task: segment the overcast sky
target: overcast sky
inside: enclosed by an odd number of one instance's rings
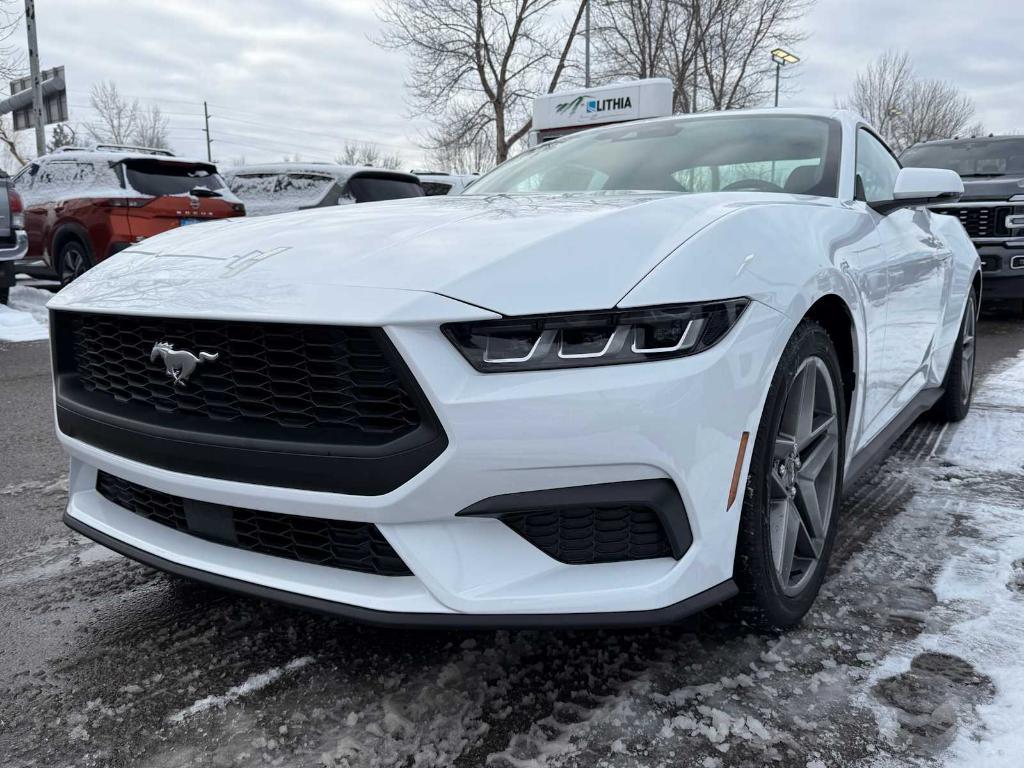
[[[180,154],[203,155],[202,101],[209,101],[215,158],[226,165],[243,157],[250,162],[298,155],[305,159],[331,159],[346,139],[379,142],[385,151],[400,151],[409,167],[420,163],[422,153],[416,146],[424,122],[410,117],[403,86],[407,63],[403,55],[376,47],[369,39],[379,27],[373,0],[40,0],[36,0],[42,66],[66,65],[72,122],[89,121],[88,96],[90,84],[107,78],[144,104],[159,104],[171,120],[170,141]],[[790,93],[783,95],[786,105],[831,106],[836,95],[847,92],[856,70],[887,47],[904,47],[912,54],[919,75],[951,79],[976,101],[979,119],[992,131],[1024,130],[1024,95],[1021,54],[1024,38],[1024,4],[1012,0],[820,0],[804,22],[810,37],[796,52],[802,57]]]

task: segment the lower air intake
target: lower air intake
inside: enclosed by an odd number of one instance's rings
[[[463,517],[489,517],[499,520],[531,544],[559,562],[575,565],[633,561],[667,557],[680,559],[692,543],[692,535],[683,503],[676,487],[671,481],[654,479],[564,488],[509,494],[486,499],[458,513]]]
[[[374,524],[332,520],[260,511],[198,502],[146,488],[103,472],[98,472],[96,489],[107,500],[144,518],[189,534],[248,551],[308,563],[383,576],[409,576],[411,572]]]

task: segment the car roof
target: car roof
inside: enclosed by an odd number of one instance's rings
[[[966,136],[954,138],[938,139],[919,142],[912,147],[922,146],[949,145],[955,145],[967,142],[990,142],[994,143],[1013,140],[1024,141],[1024,135],[1018,135],[1010,134],[1008,135],[980,136]]]
[[[202,159],[185,157],[173,155],[164,155],[138,151],[74,149],[50,153],[35,159],[38,160],[69,160],[119,162],[132,159],[157,161],[170,163],[195,164],[206,166],[211,166],[215,164]]]
[[[224,175],[232,177],[243,174],[308,173],[318,173],[330,175],[339,180],[346,179],[358,172],[370,172],[384,174],[390,174],[400,177],[408,178],[412,175],[398,170],[378,168],[372,166],[346,165],[330,162],[281,162],[277,163],[256,164],[232,167],[224,171]]]

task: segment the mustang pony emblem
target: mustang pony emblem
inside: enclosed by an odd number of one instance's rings
[[[150,355],[151,362],[155,362],[159,356],[165,366],[167,375],[171,378],[176,386],[184,386],[195,370],[199,363],[216,361],[219,357],[219,353],[211,353],[200,351],[197,356],[186,350],[175,350],[172,344],[167,342],[155,342]]]

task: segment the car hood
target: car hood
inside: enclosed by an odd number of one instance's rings
[[[118,254],[76,281],[50,305],[57,308],[79,304],[114,311],[107,303],[161,302],[162,311],[189,306],[184,296],[201,295],[204,301],[238,307],[240,297],[287,302],[288,285],[322,291],[356,287],[430,292],[505,315],[610,308],[666,256],[695,233],[741,205],[800,200],[785,195],[743,194],[582,193],[515,196],[448,196],[312,210],[247,220],[235,219],[206,223],[169,232]]]
[[[966,202],[981,201],[1005,201],[1016,196],[1024,196],[1024,175],[1018,174],[1016,175],[973,179],[969,177],[963,179],[964,187],[964,193],[959,200]]]

